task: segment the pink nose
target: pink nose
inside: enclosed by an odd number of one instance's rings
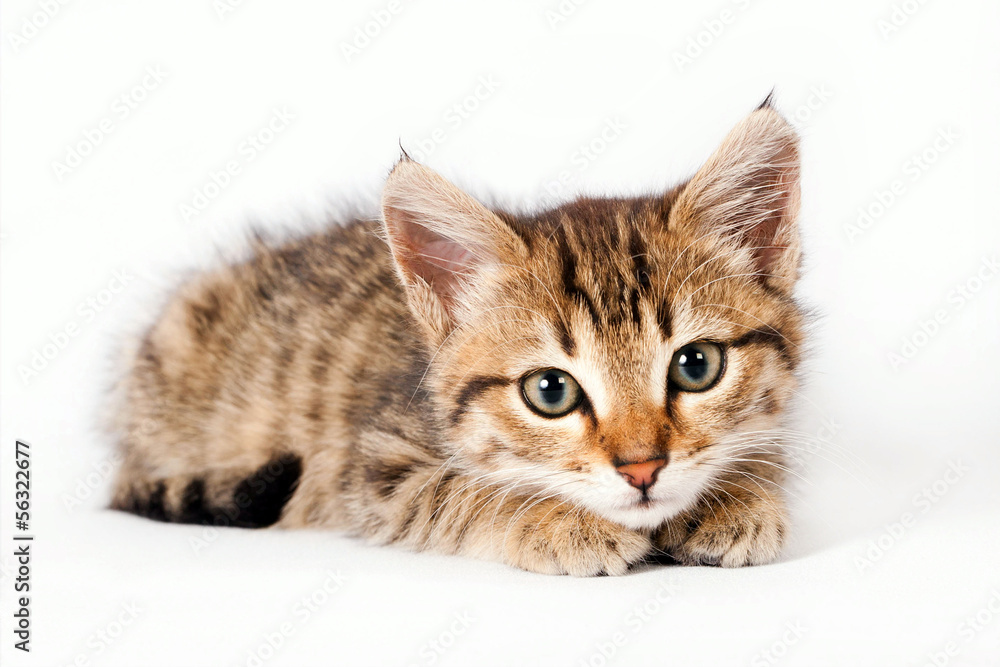
[[[618,472],[632,486],[644,492],[648,490],[655,482],[659,472],[667,463],[666,458],[655,458],[643,462],[629,463],[615,466]]]

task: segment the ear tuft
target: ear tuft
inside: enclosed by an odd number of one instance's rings
[[[413,161],[411,157],[405,149],[402,144],[401,136],[398,140],[398,143],[400,151],[400,156],[399,161]]]
[[[773,109],[773,101],[775,93],[775,88],[772,88],[768,94],[764,99],[758,106],[755,110],[769,109]]]

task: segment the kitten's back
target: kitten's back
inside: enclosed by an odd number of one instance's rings
[[[384,241],[377,236],[377,222],[356,222],[274,246],[256,238],[250,260],[200,275],[178,288],[143,339],[124,380],[123,401],[116,419],[126,457],[111,506],[159,519],[201,522],[215,521],[222,515],[230,525],[268,525],[278,520],[284,501],[300,482],[303,460],[321,450],[328,471],[339,466],[338,445],[349,439],[351,403],[371,401],[364,377],[399,372],[401,357],[390,352],[413,345],[408,315]],[[242,484],[249,500],[247,508],[232,507]]]

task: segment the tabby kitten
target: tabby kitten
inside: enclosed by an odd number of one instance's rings
[[[387,178],[380,221],[358,221],[272,248],[258,239],[251,260],[199,276],[178,289],[130,358],[115,426],[125,456],[111,506],[160,520],[239,526],[321,527],[344,530],[377,543],[494,559],[535,572],[573,575],[622,574],[634,563],[663,552],[684,563],[735,566],[765,563],[779,555],[787,523],[780,483],[782,416],[796,386],[804,319],[791,295],[798,271],[799,160],[797,135],[767,100],[733,129],[704,166],[686,183],[653,197],[584,198],[526,217],[486,207],[428,168],[403,156]]]

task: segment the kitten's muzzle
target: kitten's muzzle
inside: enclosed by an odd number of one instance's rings
[[[616,465],[616,470],[630,485],[639,490],[644,494],[652,487],[656,480],[659,472],[667,463],[667,458],[655,458],[640,462],[627,462]]]

